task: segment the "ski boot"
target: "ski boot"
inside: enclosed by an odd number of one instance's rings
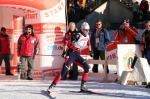
[[[52,94],[51,93],[51,91],[56,85],[52,83],[47,90],[48,95]]]
[[[145,88],[150,88],[150,83],[148,83]]]
[[[85,85],[85,81],[81,81],[80,92],[88,92],[88,90]]]

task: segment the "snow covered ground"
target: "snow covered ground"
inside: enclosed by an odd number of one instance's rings
[[[95,92],[95,94],[79,93],[78,93],[80,86],[80,80],[76,81],[72,81],[66,80],[67,81],[62,81],[54,90],[53,88],[52,96],[56,97],[56,99],[150,99],[150,89],[144,88],[144,86],[125,86],[114,83],[101,83],[93,81],[91,81],[87,82],[87,87],[94,92]],[[35,80],[31,81],[23,80],[1,80],[0,83],[0,99],[50,99],[48,96],[43,93],[43,91],[47,89],[51,81],[45,80]]]

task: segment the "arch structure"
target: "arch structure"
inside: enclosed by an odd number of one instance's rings
[[[3,4],[8,5],[6,4],[13,5],[18,5],[30,7],[37,9],[42,10],[48,9],[54,6],[61,1],[59,0],[43,0],[45,1],[41,0],[0,0],[0,6],[1,4],[5,5]]]

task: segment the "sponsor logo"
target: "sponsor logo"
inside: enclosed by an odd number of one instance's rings
[[[47,49],[50,51],[55,50],[53,51],[59,50],[63,50],[63,46],[61,45],[51,45],[51,44],[47,46]]]
[[[61,68],[56,68],[58,69],[47,69],[42,71],[42,78],[45,79],[48,77],[49,79],[50,76],[54,76],[54,77],[60,72]]]
[[[126,71],[127,70],[131,70],[131,67],[135,53],[132,49],[130,49],[127,51],[128,52],[124,54],[123,59],[123,63]]]

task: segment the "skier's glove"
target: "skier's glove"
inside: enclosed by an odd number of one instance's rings
[[[67,52],[65,51],[64,50],[61,56],[64,58],[66,57]]]

